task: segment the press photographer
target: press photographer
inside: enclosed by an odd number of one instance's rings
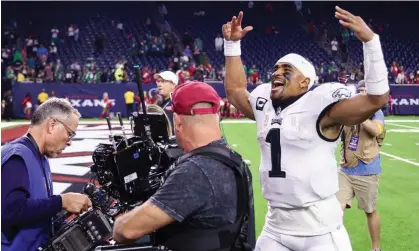
[[[146,202],[129,212],[118,217],[114,225],[113,238],[117,243],[133,243],[140,238],[155,231],[155,242],[175,251],[233,250],[250,250],[255,243],[247,244],[249,240],[254,243],[254,237],[247,236],[247,231],[254,233],[254,225],[247,222],[248,218],[254,216],[250,209],[253,205],[253,196],[250,171],[240,156],[229,148],[220,131],[218,111],[220,98],[212,87],[205,83],[199,82],[189,82],[175,88],[172,98],[172,104],[174,115],[174,129],[177,141],[185,152],[168,171],[163,184]]]
[[[40,246],[46,243],[53,232],[53,217],[63,209],[68,212],[78,214],[87,210],[93,205],[86,195],[75,193],[70,193],[58,195],[53,195],[52,176],[48,158],[54,158],[70,145],[78,126],[80,114],[66,99],[52,98],[45,102],[34,112],[29,129],[27,134],[3,146],[1,150],[2,175],[1,179],[2,195],[2,251],[14,251],[35,250]]]

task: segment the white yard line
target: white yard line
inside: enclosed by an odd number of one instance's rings
[[[255,121],[246,119],[237,119],[239,120],[232,119],[228,119],[226,120],[222,120],[222,122],[220,123],[227,124],[251,124],[255,123]],[[31,123],[29,121],[15,122],[2,121],[1,124],[1,128],[6,128],[11,126],[22,125],[27,125]],[[415,120],[407,119],[409,120],[397,119],[386,119],[386,122],[389,123],[393,124],[394,122],[403,123],[419,123],[419,119]],[[84,120],[80,121],[80,124],[106,124],[106,120],[94,121],[82,121]],[[111,120],[112,124],[119,124],[119,122],[115,119]],[[124,124],[128,124],[130,122],[129,121],[125,119],[123,120]]]
[[[388,157],[404,162],[409,164],[414,165],[419,167],[419,163],[397,156],[384,152],[380,151],[380,155],[381,154]]]
[[[23,125],[28,124],[28,126],[30,122],[3,122],[2,120],[1,125],[2,130],[4,128],[20,125]]]
[[[407,126],[405,125],[397,124],[390,122],[386,122],[386,125],[394,126],[399,127],[413,129],[419,129],[419,127]]]
[[[71,186],[71,183],[57,182],[53,182],[53,187],[54,195],[58,195],[64,192],[67,188]]]
[[[392,120],[394,119],[389,119],[385,118],[385,121],[392,122],[407,123],[419,123],[419,119],[415,120],[410,120],[396,119]]]
[[[251,124],[256,123],[255,121],[251,120],[222,120],[221,123],[226,124]]]
[[[13,126],[22,125],[28,125],[31,123],[30,122],[23,122],[1,122],[1,128],[5,128]],[[101,120],[103,121],[80,121],[79,125],[97,124],[101,124],[105,125],[107,124],[106,120]],[[112,119],[111,124],[119,124],[119,121],[115,120],[113,120]],[[123,120],[124,125],[129,125],[129,120]]]
[[[388,133],[392,132],[397,133],[419,133],[419,128],[417,129],[388,129],[387,131]]]

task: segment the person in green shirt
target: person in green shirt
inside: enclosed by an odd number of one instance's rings
[[[23,63],[23,61],[24,61],[20,50],[16,50],[14,56],[13,63],[17,63],[18,62]]]

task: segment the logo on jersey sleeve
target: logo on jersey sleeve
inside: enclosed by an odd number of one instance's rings
[[[256,110],[262,111],[264,108],[264,107],[268,100],[264,98],[260,97],[258,97],[256,103]]]
[[[332,95],[332,96],[334,99],[339,100],[349,98],[353,95],[352,94],[350,90],[345,88],[340,88],[336,90],[335,90]]]

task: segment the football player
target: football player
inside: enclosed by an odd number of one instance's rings
[[[389,92],[387,72],[379,38],[365,23],[362,18],[337,7],[335,15],[341,25],[352,30],[363,44],[365,72],[365,77],[368,94],[353,96],[351,90],[339,83],[326,83],[312,89],[316,79],[315,68],[308,60],[297,54],[289,54],[279,59],[274,66],[271,83],[260,85],[249,94],[241,58],[240,40],[253,28],[249,26],[241,28],[243,13],[233,17],[231,21],[223,25],[224,51],[226,58],[226,70],[225,87],[228,100],[250,119],[257,120],[257,137],[261,148],[260,175],[263,196],[268,200],[268,211],[262,233],[257,242],[256,250],[295,251],[348,251],[352,250],[349,238],[343,223],[343,214],[340,204],[335,195],[338,190],[338,171],[335,151],[343,125],[356,125],[366,120],[387,103]]]

